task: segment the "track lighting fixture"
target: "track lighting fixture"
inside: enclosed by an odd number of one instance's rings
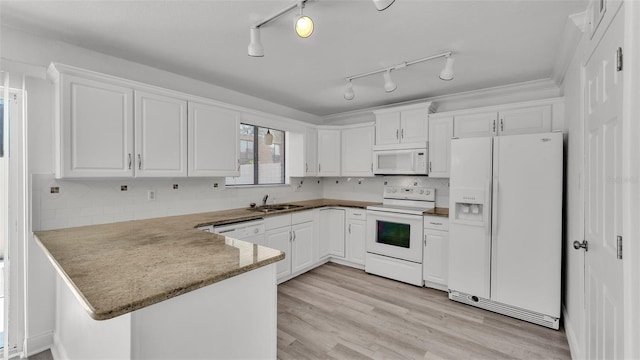
[[[264,57],[264,49],[260,41],[260,28],[264,25],[272,21],[296,8],[296,7],[300,9],[300,16],[297,17],[294,26],[295,30],[298,36],[305,38],[310,37],[314,29],[314,24],[311,18],[303,14],[303,9],[307,1],[308,0],[303,0],[293,3],[269,17],[255,24],[250,27],[250,42],[248,50],[248,55],[254,57]]]
[[[445,66],[441,72],[439,78],[442,80],[449,81],[453,79],[454,77],[454,73],[453,68],[454,58],[450,55],[449,55],[445,57],[446,61]]]
[[[431,56],[410,61],[401,63],[393,66],[356,75],[346,77],[347,83],[344,95],[345,100],[352,100],[355,96],[352,83],[352,80],[375,74],[383,73],[384,83],[384,88],[387,93],[396,90],[397,86],[391,79],[391,71],[401,69],[418,63],[443,57],[446,59],[445,65],[440,73],[439,78],[446,81],[452,80],[454,77],[454,72],[453,67],[454,59],[452,51],[440,54]]]
[[[388,92],[392,92],[396,90],[397,86],[392,80],[390,75],[391,69],[387,69],[383,74],[383,76],[385,81],[384,86],[385,91]]]
[[[300,10],[300,14],[297,18],[295,22],[295,30],[298,36],[304,38],[310,37],[314,29],[314,25],[313,21],[310,17],[303,15],[303,11],[305,3],[301,1],[298,5]]]
[[[353,100],[355,96],[354,89],[353,91],[353,86],[350,80],[349,80],[347,84],[346,89],[344,95],[345,100]]]
[[[382,11],[385,10],[393,4],[395,0],[373,0],[373,2],[378,11]]]

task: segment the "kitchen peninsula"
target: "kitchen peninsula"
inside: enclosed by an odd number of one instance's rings
[[[255,219],[268,216],[248,209],[233,209],[223,211],[36,232],[36,238],[57,272],[57,321],[53,351],[61,358],[77,359],[102,358],[134,359],[145,358],[276,358],[277,314],[276,263],[286,257],[282,251],[202,231],[198,227]],[[300,205],[297,211],[329,206],[364,207],[367,203],[322,199],[294,203]],[[283,210],[272,213],[279,216],[294,210]]]

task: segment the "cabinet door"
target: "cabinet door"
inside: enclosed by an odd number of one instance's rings
[[[139,91],[135,91],[135,169],[135,177],[187,177],[187,102],[185,101],[161,95]]]
[[[499,112],[499,126],[498,133],[501,135],[507,135],[550,132],[551,130],[551,105],[545,105],[520,109],[508,110]]]
[[[436,231],[425,229],[425,240],[423,268],[425,282],[445,286],[447,285],[448,261],[448,232],[440,231]]]
[[[454,137],[462,138],[469,137],[483,137],[497,135],[497,112],[488,112],[486,113],[482,113],[462,115],[456,115],[454,121]]]
[[[318,245],[318,259],[321,260],[329,256],[330,254],[330,239],[332,235],[331,222],[331,209],[319,209],[319,218]]]
[[[347,248],[347,259],[354,263],[364,265],[365,257],[365,251],[366,221],[358,221],[352,220],[348,222],[346,246]]]
[[[342,147],[341,176],[345,176],[364,177],[373,176],[373,156],[372,152],[374,139],[374,126],[366,126],[368,127],[351,128],[342,130]]]
[[[291,274],[292,255],[291,248],[291,238],[292,240],[291,226],[267,231],[265,236],[266,242],[266,246],[275,249],[285,252],[285,257],[286,258],[276,263],[277,278],[279,279]]]
[[[429,119],[429,177],[449,178],[450,174],[450,149],[451,139],[453,136],[453,117],[446,117],[442,118]]]
[[[306,161],[305,166],[306,176],[317,176],[318,152],[318,134],[317,130],[309,127],[306,131],[305,144],[305,155]]]
[[[330,228],[329,231],[329,251],[330,255],[345,258],[345,210],[339,209],[331,209],[330,212],[329,223],[325,225]]]
[[[133,90],[122,86],[90,80],[63,74],[59,91],[60,118],[57,126],[61,135],[57,139],[57,155],[56,178],[110,177],[131,177],[133,173]]]
[[[378,145],[392,144],[396,144],[400,142],[400,112],[391,112],[393,113],[376,114],[375,135],[375,144]]]
[[[341,146],[340,139],[340,130],[318,130],[318,176],[340,176],[340,155],[341,151],[340,146]]]
[[[189,102],[188,124],[189,146],[189,176],[213,177],[228,176],[240,176],[238,155],[239,149],[239,113],[234,111],[210,105]]]
[[[413,110],[406,110],[401,112],[400,115],[401,122],[400,139],[401,143],[407,143],[424,142],[428,141],[428,109],[415,109]]]
[[[304,269],[310,267],[313,263],[314,229],[313,222],[308,222],[300,224],[292,226],[293,239],[292,240],[292,272],[296,272]]]

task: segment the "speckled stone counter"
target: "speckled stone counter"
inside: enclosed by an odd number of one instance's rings
[[[238,209],[82,227],[36,232],[36,238],[60,275],[66,282],[93,319],[100,320],[109,319],[186,293],[284,259],[284,252],[246,242],[200,231],[197,227],[249,220],[327,206],[355,207],[362,208],[375,203],[325,199],[290,203],[303,207],[264,214],[246,209]]]
[[[446,217],[450,216],[449,215],[449,208],[436,207],[428,210],[423,213],[423,215],[433,216]]]

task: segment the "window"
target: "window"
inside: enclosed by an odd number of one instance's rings
[[[240,177],[226,177],[226,185],[230,186],[237,185],[260,185],[285,184],[285,158],[284,154],[285,144],[285,132],[280,130],[271,129],[248,124],[240,124],[240,151],[239,155],[240,165]],[[268,132],[273,136],[273,145],[265,145],[265,136]]]

